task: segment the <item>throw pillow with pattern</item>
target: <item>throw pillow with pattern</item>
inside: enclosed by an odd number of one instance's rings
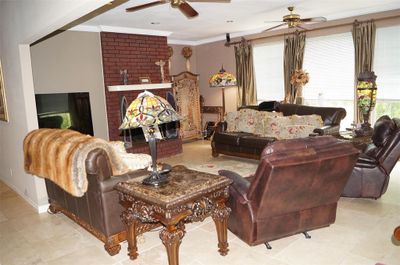
[[[238,128],[237,126],[238,131],[242,132],[253,133],[255,132],[255,128],[257,120],[257,115],[258,111],[257,110],[249,109],[241,109],[240,111],[239,109],[239,113]]]
[[[238,112],[236,111],[232,111],[234,112],[228,112],[225,117],[225,121],[227,122],[227,127],[226,131],[229,132],[236,132],[237,130],[237,125],[239,117],[238,116]]]

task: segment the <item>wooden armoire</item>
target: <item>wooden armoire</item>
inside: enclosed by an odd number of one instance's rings
[[[194,139],[198,139],[202,137],[201,119],[200,104],[200,97],[198,75],[187,71],[172,76],[173,86],[173,90],[176,103],[177,111],[180,115],[182,119],[180,122],[180,136],[183,140]]]

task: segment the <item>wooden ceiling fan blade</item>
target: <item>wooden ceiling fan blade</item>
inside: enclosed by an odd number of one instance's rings
[[[188,3],[184,2],[178,6],[179,10],[188,17],[190,18],[194,17],[198,15],[198,12],[191,7]]]
[[[303,30],[307,31],[308,29],[302,26],[298,25],[297,24],[296,28],[299,28]]]
[[[285,21],[280,20],[278,21],[264,21],[264,23],[282,23]]]
[[[141,5],[128,8],[126,8],[126,12],[132,12],[140,10],[146,8],[162,4],[166,3],[168,1],[162,0],[158,0],[160,1],[156,1]]]
[[[263,31],[264,32],[269,31],[273,29],[278,28],[284,25],[287,25],[287,23],[284,23],[280,24],[276,26],[269,28]]]
[[[300,19],[301,22],[324,22],[328,20],[324,17],[314,17],[310,18]]]
[[[187,0],[185,1],[192,2],[203,2],[207,3],[205,2],[216,3],[229,3],[232,1],[230,0]]]

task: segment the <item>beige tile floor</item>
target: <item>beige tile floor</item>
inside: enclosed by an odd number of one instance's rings
[[[391,236],[394,228],[400,224],[400,164],[394,169],[387,193],[378,200],[340,198],[336,222],[329,227],[309,232],[313,239],[305,239],[301,234],[270,242],[273,250],[268,250],[262,245],[251,248],[229,232],[230,253],[224,258],[217,253],[217,241],[213,223],[209,218],[203,222],[187,225],[187,231],[180,248],[180,265],[253,265],[362,265],[374,265],[379,262],[389,265],[400,265],[400,246],[396,246],[392,241]],[[157,231],[147,233],[139,238],[139,257],[134,262],[128,259],[126,250],[127,244],[123,242],[121,252],[111,258],[103,249],[103,244],[83,229],[62,215],[37,214],[33,208],[8,187],[0,181],[0,265],[74,265],[103,264],[126,265],[130,264],[167,265],[167,259],[164,247],[161,243]],[[215,173],[221,168],[233,170],[245,175],[253,173],[257,165],[257,161],[223,156],[211,158],[210,144],[207,140],[184,144],[184,154],[162,160],[171,164],[183,164],[193,169]]]

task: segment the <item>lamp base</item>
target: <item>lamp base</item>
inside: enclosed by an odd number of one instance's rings
[[[356,136],[360,137],[367,136],[372,136],[373,132],[373,129],[368,122],[367,123],[363,123],[359,129],[355,130],[355,132]]]
[[[150,185],[155,187],[159,187],[168,183],[169,182],[168,175],[168,174],[171,170],[171,166],[167,165],[163,165],[163,169],[161,171],[155,170],[152,171],[149,176],[144,179],[143,178],[142,184],[146,185]]]

